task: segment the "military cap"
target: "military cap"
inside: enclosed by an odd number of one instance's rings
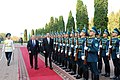
[[[69,36],[71,34],[69,30],[67,33]]]
[[[87,35],[85,36],[89,36],[87,29],[84,27],[81,32],[83,32]]]
[[[116,28],[114,28],[113,32],[118,34],[119,35],[120,35],[120,31]]]
[[[95,27],[94,25],[91,30],[92,31],[97,35],[98,35],[98,32],[96,28]]]
[[[110,35],[107,29],[105,29],[104,32],[105,35],[106,33],[109,37]]]

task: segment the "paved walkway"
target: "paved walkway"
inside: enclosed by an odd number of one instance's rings
[[[7,62],[5,56],[4,54],[3,57],[0,61],[0,80],[29,80],[28,73],[27,75],[26,67],[25,67],[23,59],[21,53],[20,48],[19,50],[20,44],[15,44],[16,49],[15,47],[14,57],[14,61],[12,56],[12,60],[10,66],[7,66]],[[67,73],[62,69],[58,66],[56,66],[53,62],[53,67],[54,69],[53,70],[58,73],[61,77],[63,77],[63,80],[76,80],[74,77]],[[113,67],[114,69],[112,62],[110,61],[111,72],[111,76],[113,76]],[[110,80],[110,78],[107,78],[100,76],[100,80]],[[0,43],[0,59],[2,55],[1,49],[2,45]],[[44,62],[44,57],[40,55],[39,56]],[[103,66],[103,74],[104,72],[104,64]],[[65,77],[70,77],[68,78],[64,78]],[[77,80],[81,80],[83,79],[79,79]],[[26,46],[25,44],[24,46]],[[18,66],[19,64],[19,68]]]
[[[5,55],[3,55],[2,59],[0,61],[0,80],[18,80],[18,53],[16,48],[15,50],[14,54],[15,52],[14,57],[14,61],[12,56],[12,60],[9,67],[8,65],[7,67],[7,63]],[[0,59],[2,55],[1,49],[0,50]],[[2,46],[1,44],[0,47]]]

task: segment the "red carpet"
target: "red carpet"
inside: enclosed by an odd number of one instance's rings
[[[38,70],[34,70],[34,68],[32,69],[30,68],[29,57],[28,52],[26,47],[21,47],[20,49],[22,53],[25,64],[27,69],[30,80],[61,80],[63,79],[52,70],[50,70],[48,66],[48,68],[45,68],[45,65],[43,61],[39,58],[38,61],[38,65],[39,69]]]

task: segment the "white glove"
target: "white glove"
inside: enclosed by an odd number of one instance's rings
[[[87,50],[88,50],[88,47],[85,46],[84,49]]]
[[[67,54],[67,50],[65,50],[65,54]]]
[[[100,51],[98,51],[98,55],[100,55]]]
[[[72,49],[74,46],[75,45],[71,45]]]
[[[55,46],[55,50],[56,52],[56,48]]]
[[[85,56],[80,57],[82,58],[83,61],[85,58]]]
[[[109,52],[108,53],[107,51],[106,56],[108,56]]]
[[[69,46],[69,44],[66,45]]]
[[[44,50],[43,53],[46,53]]]
[[[58,53],[60,50],[61,49],[58,49]]]
[[[63,53],[63,50],[61,50],[61,53]]]
[[[54,44],[56,44],[55,41]]]
[[[74,56],[75,58],[76,53],[75,51]]]
[[[76,45],[75,48],[78,48],[78,45]]]
[[[117,54],[117,58],[120,58],[120,54]]]
[[[65,46],[64,42],[63,45],[64,46]]]
[[[112,48],[111,44],[110,46],[109,44],[109,48]]]
[[[102,45],[98,46],[101,48],[102,48]]]
[[[58,44],[57,42],[56,44]]]
[[[71,53],[70,51],[68,55],[69,55],[70,57]]]
[[[31,51],[28,52],[31,53]]]
[[[61,46],[62,46],[61,42],[60,45]]]

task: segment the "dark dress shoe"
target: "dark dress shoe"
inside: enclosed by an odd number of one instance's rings
[[[113,77],[109,78],[115,80],[119,77],[116,76]]]
[[[54,67],[50,67],[51,71],[53,68]]]
[[[66,69],[65,71],[67,72],[71,72],[71,69]]]
[[[73,72],[69,74],[74,75],[77,73]]]
[[[35,70],[38,70],[40,68],[35,68]]]
[[[83,78],[79,75],[78,75],[74,77],[76,77],[76,79],[78,79]]]
[[[99,73],[101,73],[101,70],[98,70]]]
[[[104,75],[106,77],[110,77],[110,74],[108,73]]]
[[[64,67],[61,69],[65,69],[64,70],[68,68]]]

